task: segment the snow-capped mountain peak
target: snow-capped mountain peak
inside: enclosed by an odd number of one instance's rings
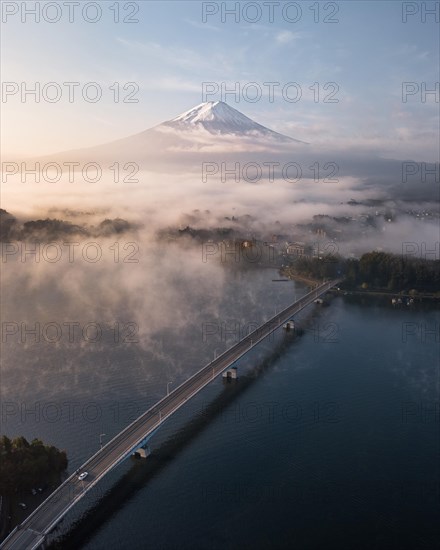
[[[211,121],[209,122],[216,121],[219,123],[230,124],[248,124],[253,121],[235,109],[220,101],[214,101],[212,102],[206,102],[202,103],[174,118],[171,122],[180,122],[192,124],[196,124]]]
[[[183,113],[169,121],[165,122],[160,126],[170,127],[181,132],[190,131],[196,129],[203,129],[211,134],[218,135],[230,135],[246,137],[258,137],[275,139],[278,141],[298,141],[273,131],[259,124],[224,102],[220,101],[211,101],[202,103]]]

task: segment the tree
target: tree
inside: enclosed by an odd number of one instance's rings
[[[5,453],[7,454],[11,452],[12,446],[12,442],[10,438],[5,435],[3,435],[0,440],[0,452]]]
[[[67,454],[63,451],[59,451],[56,447],[45,445],[40,439],[35,439],[30,443],[22,436],[16,437],[11,441],[6,435],[0,438],[0,451],[2,455],[0,463],[0,493],[5,495],[31,489],[42,482],[47,481],[54,475],[58,475],[68,467]]]

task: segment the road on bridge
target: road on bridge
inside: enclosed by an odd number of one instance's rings
[[[181,407],[192,397],[257,344],[305,307],[312,303],[315,299],[340,282],[339,278],[322,284],[270,319],[200,370],[149,409],[123,430],[87,461],[46,499],[32,514],[6,538],[0,548],[7,550],[31,550],[38,547],[44,540],[46,536],[69,510],[101,479],[113,468],[124,460],[143,444],[148,437],[167,418]],[[82,481],[77,478],[80,471],[88,471],[88,476]]]

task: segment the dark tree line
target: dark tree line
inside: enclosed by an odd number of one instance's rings
[[[362,255],[361,259],[347,259],[335,256],[328,256],[320,258],[300,257],[293,262],[288,269],[291,273],[316,279],[335,278],[341,276],[345,278],[344,284],[348,287],[360,287],[393,291],[412,290],[431,292],[440,292],[440,261],[406,257],[382,252],[370,252]]]
[[[32,220],[21,223],[12,215],[4,209],[0,209],[0,242],[12,242],[21,241],[42,242],[42,243],[55,241],[61,239],[72,237],[84,238],[89,237],[104,237],[118,234],[122,234],[136,229],[135,225],[121,218],[109,219],[105,219],[96,226],[80,225],[74,224],[68,221],[57,219],[44,219]]]
[[[356,266],[352,271],[351,276],[354,282],[359,284],[366,283],[374,287],[385,288],[392,290],[415,289],[421,291],[425,291],[436,292],[440,291],[440,261],[428,260],[420,258],[406,258],[403,256],[394,255],[381,252],[370,252],[362,256]]]
[[[4,435],[0,439],[0,494],[4,495],[8,495],[37,487],[45,483],[54,475],[58,475],[67,468],[68,461],[65,451],[61,451],[53,446],[45,445],[40,439],[34,439],[30,443],[22,436],[11,439]]]

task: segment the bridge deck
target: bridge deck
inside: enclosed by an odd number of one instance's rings
[[[277,314],[188,379],[149,409],[124,429],[83,464],[80,470],[88,471],[88,477],[84,481],[79,481],[75,472],[62,484],[19,526],[6,538],[0,548],[7,550],[31,550],[36,548],[44,541],[45,537],[68,511],[101,479],[113,468],[139,448],[158,426],[215,378],[280,326],[322,294],[340,282],[340,279],[322,284]]]

